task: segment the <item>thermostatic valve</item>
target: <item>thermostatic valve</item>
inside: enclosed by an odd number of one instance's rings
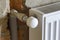
[[[19,12],[13,9],[12,11],[11,9],[11,14],[17,17],[20,21],[25,22],[26,22],[27,26],[31,28],[36,28],[38,24],[38,19],[32,16],[29,17],[23,13],[19,13]]]

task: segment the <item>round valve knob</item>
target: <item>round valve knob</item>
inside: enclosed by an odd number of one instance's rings
[[[36,28],[38,24],[38,19],[34,17],[30,16],[32,17],[27,18],[26,25],[27,23],[27,27],[28,26],[31,28]]]
[[[26,22],[27,26],[31,28],[36,28],[38,24],[38,19],[34,17],[33,16],[29,17],[22,13],[20,13],[13,9],[12,11],[11,9],[11,14],[16,16],[20,21],[25,22]]]

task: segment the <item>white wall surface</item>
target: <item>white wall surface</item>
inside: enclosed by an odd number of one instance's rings
[[[3,16],[7,15],[6,11],[7,13],[7,8],[10,12],[9,8],[10,10],[9,1],[10,0],[0,0],[0,18],[5,17]]]

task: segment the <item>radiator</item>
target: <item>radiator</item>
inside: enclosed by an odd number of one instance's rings
[[[25,5],[28,7],[32,7],[30,8],[40,6],[52,3],[59,2],[60,2],[60,0],[26,0]]]
[[[35,29],[31,28],[29,28],[29,40],[60,40],[60,2],[56,3],[44,6],[35,8],[31,8],[29,12],[30,17],[31,16],[35,16],[38,20],[39,21],[38,25]]]
[[[29,28],[29,40],[60,40],[60,24],[59,26],[60,22],[60,16],[59,18],[60,14],[60,2],[56,2],[58,3],[55,3],[43,6],[39,7],[33,8],[30,9],[29,12],[30,17],[29,17],[26,15],[22,13],[20,13],[16,10],[12,9],[14,10],[11,10],[11,14],[16,16],[19,20],[26,23]],[[38,25],[37,26],[37,24],[38,24]]]

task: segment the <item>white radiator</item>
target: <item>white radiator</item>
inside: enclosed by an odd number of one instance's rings
[[[30,12],[30,16],[34,16],[39,20],[39,24],[38,25],[35,29],[31,28],[29,28],[29,40],[60,40],[60,2],[56,3],[44,6],[35,8],[31,8],[29,12]]]
[[[60,14],[60,2],[56,2],[58,3],[55,3],[47,5],[41,7],[31,8],[29,11],[29,13],[30,17],[28,17],[24,14],[20,13],[17,11],[13,9],[12,11],[11,9],[11,14],[15,15],[19,20],[24,22],[28,25],[26,26],[29,26],[29,40],[60,40],[60,16],[59,18]],[[37,25],[38,23],[38,27]],[[37,26],[37,27],[36,28],[36,26]]]

